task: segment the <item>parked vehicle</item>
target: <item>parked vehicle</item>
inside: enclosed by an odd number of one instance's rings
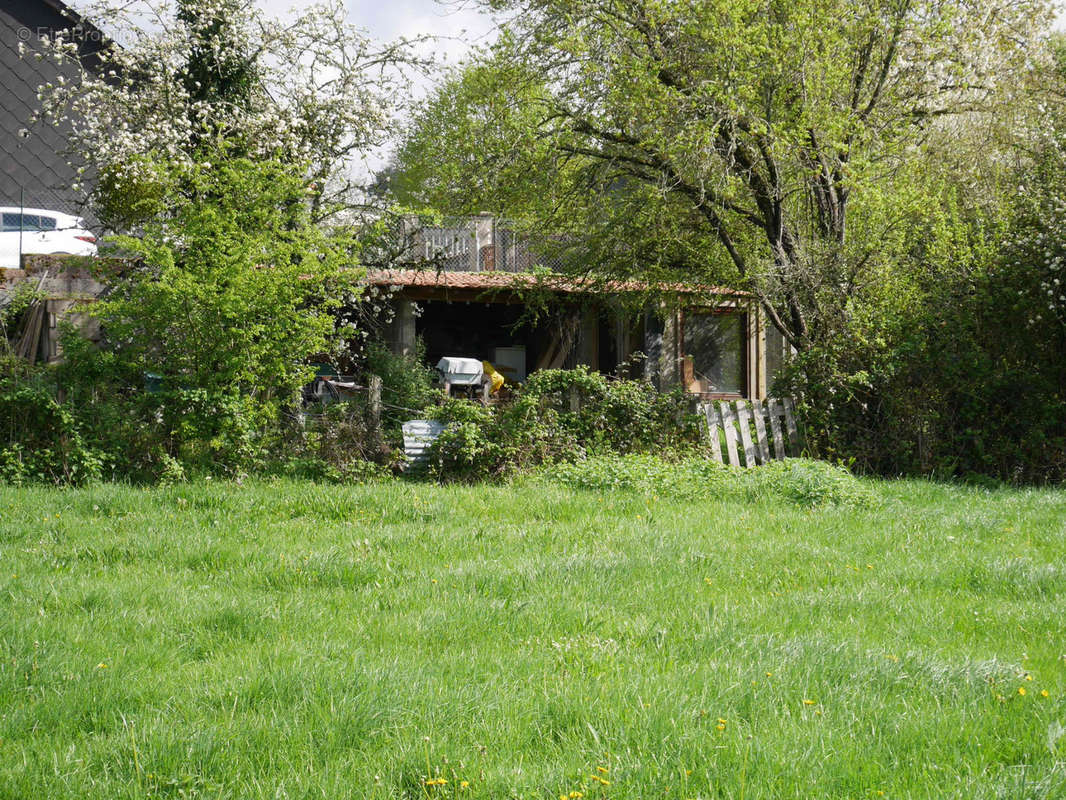
[[[86,227],[83,220],[73,215],[41,209],[10,207],[0,207],[0,268],[19,268],[22,254],[52,254],[97,255],[96,237]]]

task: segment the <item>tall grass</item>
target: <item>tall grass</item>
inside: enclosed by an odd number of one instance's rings
[[[1062,797],[1066,786],[1066,492],[988,491],[915,482],[866,484],[878,502],[867,505],[810,505],[779,497],[667,495],[631,490],[588,491],[543,481],[497,487],[441,487],[396,481],[358,488],[301,483],[199,484],[150,489],[101,486],[73,491],[0,489],[0,798],[437,798],[554,798],[579,792],[586,798]]]

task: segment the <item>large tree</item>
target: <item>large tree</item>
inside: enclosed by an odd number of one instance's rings
[[[923,203],[918,155],[929,141],[957,143],[1011,115],[1029,74],[1040,69],[1050,7],[1041,0],[493,0],[488,4],[507,18],[497,45],[450,80],[418,118],[400,154],[401,184],[417,202],[471,211],[491,209],[516,215],[581,247],[599,269],[730,282],[758,293],[766,313],[800,351],[821,339],[848,314],[851,299],[877,277],[885,252],[899,245],[900,217]]]
[[[254,159],[286,161],[304,172],[311,190],[308,195],[317,216],[339,206],[356,206],[365,198],[357,179],[359,161],[389,139],[406,91],[408,70],[419,64],[407,39],[380,45],[346,21],[346,11],[341,0],[305,4],[287,19],[273,19],[251,3],[240,0],[87,0],[79,10],[118,42],[93,55],[96,61],[75,72],[77,77],[41,86],[42,113],[55,123],[69,126],[75,156],[96,179],[98,213],[123,227],[123,203],[153,193],[153,162],[191,166],[202,150],[224,139],[228,150]],[[77,47],[61,37],[49,41],[57,56],[78,61]]]

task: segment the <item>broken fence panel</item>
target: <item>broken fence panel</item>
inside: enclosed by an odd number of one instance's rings
[[[796,417],[794,400],[786,398],[761,401],[722,401],[701,403],[701,411],[706,419],[712,457],[717,461],[735,466],[753,466],[800,453],[801,443]],[[726,447],[723,453],[719,436],[719,429],[724,435]],[[744,454],[743,461],[740,457],[741,448]],[[773,453],[771,457],[771,438]]]

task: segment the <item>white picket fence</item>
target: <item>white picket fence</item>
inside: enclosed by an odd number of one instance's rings
[[[768,463],[772,458],[778,460],[799,455],[802,445],[796,421],[795,402],[790,398],[783,399],[720,401],[704,403],[700,406],[713,456],[717,461],[738,466],[751,466]],[[725,455],[722,449],[722,437],[725,441]]]

